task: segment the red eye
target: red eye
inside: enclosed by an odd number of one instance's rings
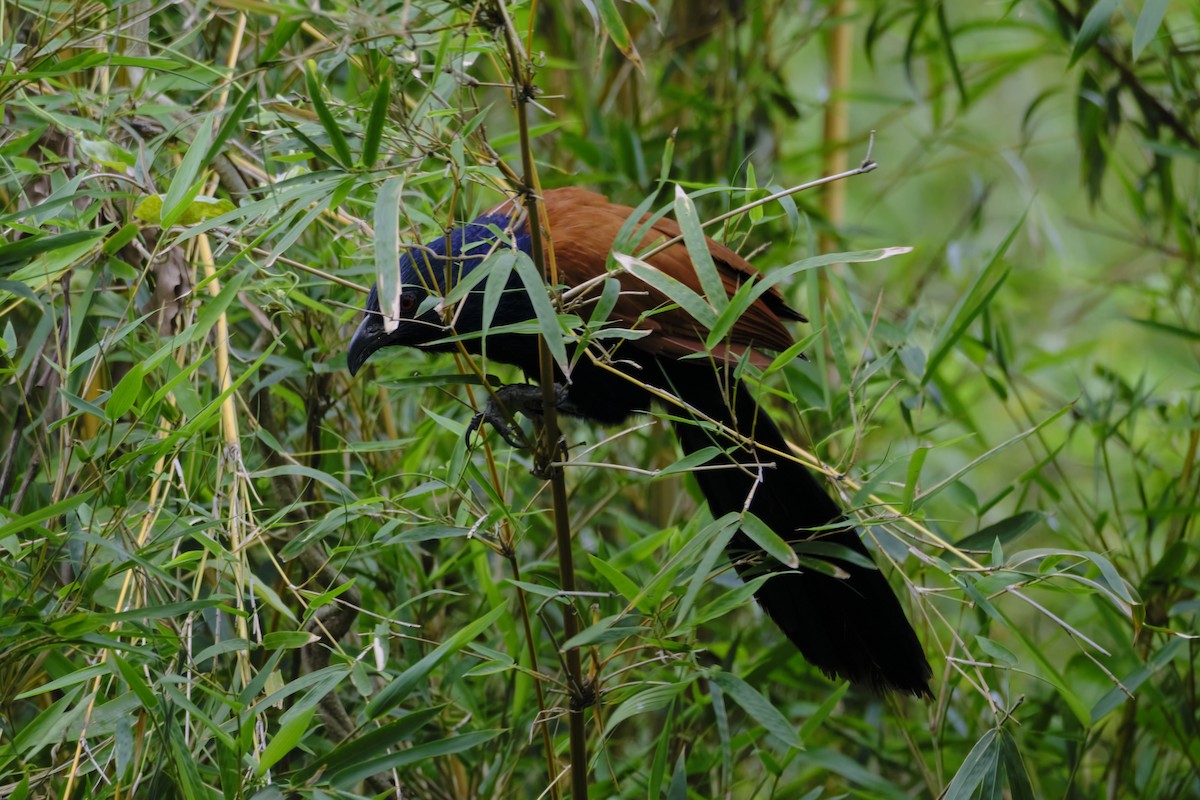
[[[400,311],[404,314],[409,314],[414,310],[416,303],[415,296],[411,293],[403,293],[400,298]]]

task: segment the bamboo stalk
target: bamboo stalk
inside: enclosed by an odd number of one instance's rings
[[[822,174],[831,175],[845,172],[847,162],[846,142],[849,130],[849,105],[846,100],[846,92],[850,84],[853,26],[849,18],[855,11],[853,0],[836,0],[830,11],[831,16],[840,20],[830,33],[828,52],[829,79],[827,86],[828,96],[825,109],[823,132],[824,153],[822,167]],[[828,252],[838,249],[838,231],[844,222],[846,187],[844,183],[832,182],[825,186],[823,194],[823,209],[828,225],[820,238],[820,252]]]
[[[556,464],[561,438],[558,424],[553,362],[545,338],[539,336],[539,378],[542,394],[543,418],[540,440],[535,460],[543,463],[551,486],[561,589],[569,603],[563,610],[563,640],[571,640],[579,631],[573,596],[576,591],[568,501],[563,467]],[[504,33],[510,58],[513,98],[516,110],[521,152],[524,190],[523,203],[528,213],[531,238],[531,257],[536,267],[546,278],[549,285],[558,285],[552,242],[547,252],[542,236],[550,237],[539,199],[539,185],[529,132],[527,109],[533,87],[526,69],[528,57],[520,48],[516,31],[503,0],[496,0],[496,7],[504,22]],[[568,716],[571,796],[575,800],[586,800],[588,793],[586,733],[584,711],[593,701],[593,690],[584,683],[579,648],[573,647],[565,652],[570,703]]]

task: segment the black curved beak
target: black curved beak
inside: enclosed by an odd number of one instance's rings
[[[378,314],[367,313],[352,338],[349,345],[347,359],[348,368],[352,376],[356,374],[372,354],[385,344],[386,334]]]

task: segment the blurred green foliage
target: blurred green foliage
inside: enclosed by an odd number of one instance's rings
[[[588,185],[629,204],[669,205],[677,182],[707,218],[820,175],[827,151],[844,146],[857,164],[873,130],[876,171],[849,181],[844,219],[813,192],[733,218],[714,231],[767,273],[815,254],[822,235],[849,250],[910,245],[909,256],[802,272],[786,293],[812,320],[811,360],[791,362],[758,385],[782,426],[844,478],[835,487],[875,541],[936,665],[934,702],[876,698],[826,681],[763,618],[710,543],[723,527],[700,512],[665,426],[649,415],[620,432],[571,423],[572,457],[597,465],[567,469],[582,597],[559,595],[548,501],[523,452],[466,446],[462,434],[483,393],[454,359],[391,351],[356,381],[346,374],[344,348],[381,251],[425,240],[499,202],[521,165],[499,9],[487,3],[110,2],[0,5],[0,550],[0,795],[8,797],[354,797],[402,786],[406,797],[565,797],[566,725],[560,646],[565,602],[594,624],[576,638],[602,695],[588,715],[591,797],[1194,797],[1200,794],[1195,663],[1200,416],[1198,11],[1187,3],[1031,0],[977,5],[936,2],[536,2],[508,6],[534,68],[533,151],[543,186]],[[831,77],[825,48],[836,25],[852,25],[850,73]],[[849,105],[849,141],[826,142],[821,122],[832,98]]]

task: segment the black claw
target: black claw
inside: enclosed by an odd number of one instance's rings
[[[527,448],[530,442],[523,430],[511,421],[518,412],[537,422],[543,414],[542,392],[540,387],[532,384],[510,384],[498,387],[488,400],[483,410],[473,417],[465,432],[465,440],[469,446],[472,433],[481,429],[485,423],[491,425],[509,445],[519,449]],[[555,407],[562,408],[567,405],[567,387],[555,383]]]
[[[465,432],[465,441],[469,447],[471,436],[477,430],[481,431],[484,424],[490,424],[510,446],[520,449],[525,447],[524,434],[519,427],[510,424],[501,411],[499,405],[489,400],[484,410],[474,415]]]

